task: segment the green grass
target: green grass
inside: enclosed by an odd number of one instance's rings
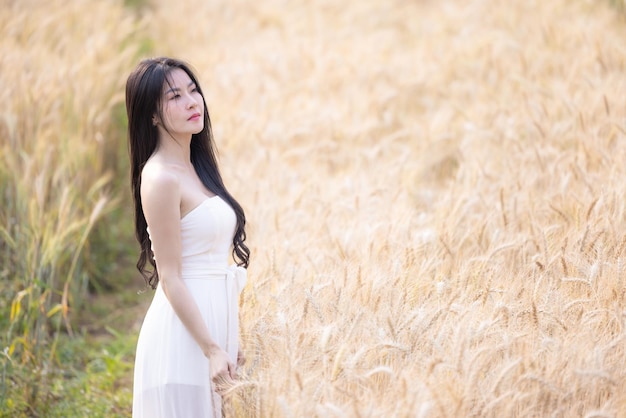
[[[132,371],[137,334],[134,325],[144,309],[149,292],[138,298],[137,291],[141,285],[138,279],[134,283],[125,283],[107,292],[94,295],[88,300],[80,318],[75,321],[76,334],[73,338],[66,334],[59,336],[53,360],[47,363],[45,372],[35,374],[30,367],[9,361],[3,363],[10,382],[0,395],[0,417],[28,417],[32,416],[51,417],[129,417],[132,401]],[[23,392],[39,386],[36,405],[27,405],[24,400],[32,396]],[[132,267],[124,266],[129,272]]]

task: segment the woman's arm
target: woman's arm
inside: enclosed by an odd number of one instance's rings
[[[150,228],[150,234],[160,283],[167,298],[176,314],[210,361],[211,379],[222,378],[235,378],[235,367],[229,360],[227,355],[211,337],[208,329],[202,318],[200,311],[183,280],[181,273],[181,257],[180,208],[181,196],[179,180],[177,176],[158,167],[145,167],[142,175],[141,196],[144,215]]]

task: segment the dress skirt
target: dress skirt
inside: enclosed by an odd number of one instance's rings
[[[134,375],[133,404],[133,418],[213,418],[222,416],[221,398],[213,389],[210,377],[209,362],[196,342],[177,316],[159,284],[140,330],[137,346]],[[240,267],[204,268],[195,273],[184,273],[183,279],[200,310],[202,317],[208,328],[211,338],[227,352],[232,362],[236,364],[238,348],[238,302],[240,290],[245,286],[246,270]]]

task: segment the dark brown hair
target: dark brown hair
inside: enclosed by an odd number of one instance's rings
[[[200,85],[187,63],[175,59],[162,57],[142,61],[129,76],[126,85],[126,107],[128,119],[128,129],[131,170],[131,185],[135,208],[135,235],[142,249],[136,266],[150,287],[155,288],[159,280],[147,230],[147,224],[143,211],[140,192],[142,169],[156,148],[158,139],[158,128],[152,124],[153,115],[157,115],[161,118],[161,106],[163,86],[168,82],[168,74],[175,69],[182,69],[196,85],[204,103],[204,127],[202,131],[192,136],[190,148],[190,159],[201,181],[207,188],[227,202],[233,209],[237,217],[236,229],[233,240],[233,257],[238,265],[248,267],[250,252],[244,242],[246,238],[245,227],[246,221],[244,211],[237,201],[231,196],[224,185],[218,167],[214,142],[208,111]]]

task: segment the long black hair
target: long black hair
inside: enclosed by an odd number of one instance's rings
[[[190,158],[196,172],[204,186],[227,202],[235,212],[237,220],[233,243],[232,255],[238,265],[248,267],[251,252],[244,243],[246,238],[245,225],[246,221],[244,212],[241,206],[230,194],[225,187],[219,171],[210,120],[204,96],[196,77],[188,64],[176,59],[163,57],[143,60],[129,76],[126,85],[126,106],[128,121],[129,148],[131,168],[131,185],[135,208],[135,235],[142,249],[136,266],[150,287],[156,288],[159,279],[147,230],[147,224],[143,211],[140,192],[142,168],[156,149],[158,138],[158,128],[152,124],[153,116],[157,115],[162,121],[162,92],[171,70],[182,69],[196,85],[204,103],[204,127],[202,131],[192,135],[190,150]]]

